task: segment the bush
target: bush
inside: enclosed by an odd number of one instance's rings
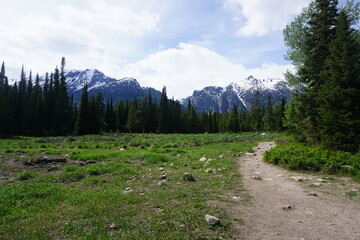
[[[37,174],[33,172],[29,171],[24,171],[22,172],[17,175],[17,179],[22,181],[24,180],[28,180],[33,178],[36,177]]]
[[[336,174],[350,176],[354,177],[355,180],[360,179],[360,153],[354,154],[341,151],[333,151],[327,150],[317,147],[305,146],[298,143],[292,143],[285,144],[280,144],[276,147],[264,153],[264,160],[284,167],[292,170],[319,171],[330,174]]]

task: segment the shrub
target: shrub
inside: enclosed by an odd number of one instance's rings
[[[17,179],[22,181],[24,180],[28,180],[33,178],[36,177],[37,174],[33,172],[29,171],[24,171],[22,172],[17,175]]]
[[[319,171],[330,174],[337,174],[351,176],[355,179],[360,179],[360,153],[354,154],[341,151],[332,151],[316,147],[307,146],[297,143],[290,143],[286,144],[280,144],[276,147],[264,153],[264,160],[293,170]]]

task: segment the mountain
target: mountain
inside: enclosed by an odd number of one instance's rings
[[[136,79],[127,77],[128,78],[117,79],[109,77],[100,71],[96,69],[88,69],[84,70],[71,70],[67,72],[65,76],[67,80],[68,92],[69,95],[74,97],[74,102],[79,103],[81,98],[81,94],[85,81],[88,85],[89,96],[93,96],[100,92],[101,92],[106,102],[111,96],[114,103],[124,100],[129,100],[129,101],[145,97],[148,95],[149,89],[154,99],[160,99],[161,92],[156,90],[152,88],[145,88],[140,86]]]
[[[291,89],[287,86],[286,82],[280,79],[257,79],[250,75],[249,77],[237,83],[232,83],[224,88],[225,87],[220,87],[210,86],[203,89],[194,91],[192,96],[181,100],[182,104],[186,106],[189,99],[194,106],[195,106],[198,112],[205,112],[210,110],[217,112],[229,112],[235,104],[240,110],[248,110],[252,107],[255,93],[259,90],[260,96],[260,103],[264,105],[268,96],[270,96],[273,104],[280,104],[283,97],[287,101],[291,95]]]
[[[203,89],[194,91],[192,96],[185,98],[180,101],[185,108],[189,99],[199,112],[203,112],[211,110],[217,112],[229,112],[235,104],[240,110],[249,110],[253,104],[254,95],[257,90],[260,94],[260,103],[264,105],[266,101],[267,96],[271,96],[272,104],[279,104],[283,98],[287,101],[290,97],[290,89],[282,79],[257,79],[251,76],[241,81],[233,83],[225,87],[208,86]],[[130,77],[119,79],[109,77],[100,71],[95,69],[87,69],[85,70],[72,70],[67,72],[66,75],[69,96],[73,95],[75,103],[79,103],[81,98],[81,93],[85,82],[88,83],[89,96],[93,96],[101,92],[105,101],[111,97],[114,103],[124,100],[132,100],[147,97],[149,89],[153,97],[158,103],[161,96],[161,92],[152,88],[145,88],[140,86],[136,79]]]

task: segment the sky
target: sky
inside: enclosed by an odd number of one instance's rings
[[[7,77],[18,81],[23,64],[28,76],[30,70],[41,75],[52,71],[60,64],[62,56],[66,58],[66,69],[78,69],[82,70],[95,68],[114,78],[134,77],[143,86],[149,86],[160,90],[166,85],[168,97],[180,99],[191,95],[194,90],[199,90],[207,86],[225,86],[233,82],[238,82],[251,75],[257,78],[284,78],[282,74],[293,66],[283,58],[287,50],[283,40],[282,30],[288,24],[309,4],[310,0],[96,0],[0,0],[0,61],[5,63]]]

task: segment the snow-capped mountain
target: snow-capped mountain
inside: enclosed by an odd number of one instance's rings
[[[259,91],[260,95],[260,103],[264,106],[267,96],[271,96],[272,103],[276,104],[281,102],[283,97],[287,101],[290,97],[290,89],[282,79],[257,79],[251,76],[241,81],[232,83],[225,87],[208,86],[203,89],[194,91],[192,96],[181,100],[181,103],[186,107],[189,99],[196,108],[198,112],[203,112],[211,110],[217,112],[229,112],[235,104],[241,110],[249,110],[253,104],[255,91]],[[81,94],[85,81],[88,85],[89,95],[93,96],[101,91],[105,101],[112,98],[114,103],[124,100],[131,100],[146,97],[148,94],[149,88],[145,88],[140,86],[136,79],[130,77],[119,79],[112,78],[107,76],[100,71],[95,69],[88,69],[84,70],[72,70],[67,72],[66,76],[69,95],[74,97],[74,103],[80,103]],[[153,98],[159,102],[161,92],[150,87],[150,89]]]
[[[140,86],[136,79],[129,77],[123,78],[118,80],[114,78],[109,77],[100,71],[96,69],[88,69],[84,70],[72,70],[67,72],[65,76],[67,81],[68,91],[69,95],[74,97],[74,102],[79,104],[82,90],[86,81],[88,85],[89,96],[92,96],[100,92],[101,92],[105,100],[105,101],[111,97],[114,103],[118,102],[122,100],[131,100],[140,98],[144,97],[148,95],[149,88],[145,88]],[[152,96],[156,99],[160,99],[161,92],[151,88],[150,89]]]
[[[199,91],[194,91],[192,96],[181,100],[184,105],[186,105],[189,99],[199,112],[203,112],[211,110],[217,112],[229,112],[235,104],[240,110],[249,110],[253,104],[254,96],[257,90],[260,94],[260,103],[263,104],[266,102],[266,97],[271,96],[272,104],[277,104],[281,102],[282,98],[286,100],[290,99],[291,91],[286,82],[280,79],[257,79],[251,76],[239,82],[233,83],[225,87],[206,87]]]

